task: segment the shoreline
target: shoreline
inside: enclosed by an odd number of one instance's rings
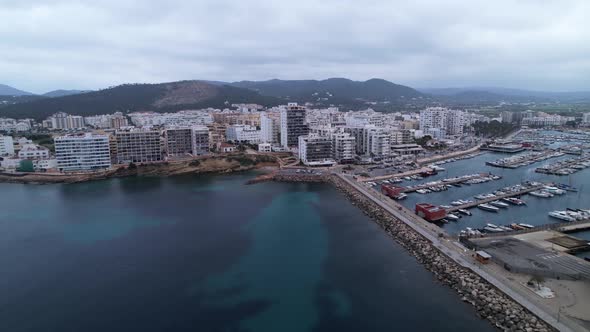
[[[68,184],[104,180],[112,178],[117,178],[137,176],[148,177],[165,177],[177,175],[198,174],[224,174],[248,171],[256,169],[278,169],[278,157],[274,155],[252,154],[233,154],[210,156],[179,161],[175,161],[135,165],[135,167],[123,166],[99,172],[77,173],[0,173],[0,183],[31,184],[37,185],[48,184]]]

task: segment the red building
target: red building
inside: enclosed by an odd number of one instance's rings
[[[428,221],[434,221],[442,219],[446,217],[447,213],[445,209],[428,203],[418,203],[415,207],[416,214]]]

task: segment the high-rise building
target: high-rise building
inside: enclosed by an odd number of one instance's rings
[[[447,135],[462,135],[466,120],[464,112],[457,110],[451,110],[441,107],[430,107],[420,112],[420,129],[425,132],[432,129],[439,129]]]
[[[14,142],[12,137],[10,136],[6,136],[0,135],[0,156],[13,155],[14,155],[15,151],[14,150]]]
[[[309,132],[309,128],[306,122],[306,107],[298,106],[297,103],[289,103],[287,106],[281,109],[281,114],[280,118],[281,122],[281,145],[284,147],[294,147],[299,145],[299,136],[306,136]]]
[[[57,161],[57,168],[62,171],[66,172],[73,171],[82,171],[104,169],[110,168],[111,164],[109,144],[109,137],[106,135],[95,135],[87,133],[83,135],[68,135],[55,138],[55,153]]]
[[[124,127],[128,126],[128,120],[126,116],[124,116],[121,112],[117,112],[112,115],[111,115],[109,120],[110,128],[117,129],[117,130],[122,128],[120,127]]]
[[[333,149],[334,159],[339,163],[348,163],[354,161],[355,151],[355,138],[348,133],[340,132],[338,133],[333,133],[332,136]]]
[[[170,128],[165,131],[166,152],[168,156],[181,156],[188,155],[193,153],[193,132],[191,128]]]
[[[280,113],[268,113],[264,112],[260,114],[261,132],[261,142],[266,143],[278,143],[280,138]]]
[[[63,112],[59,112],[48,118],[51,124],[49,127],[52,129],[56,129],[67,130],[85,128],[84,122],[84,118],[82,116],[70,115]]]
[[[583,114],[582,122],[586,124],[589,123],[590,123],[590,112],[587,112]]]
[[[160,131],[154,130],[143,130],[136,129],[132,130],[125,130],[117,131],[115,135],[117,142],[117,163],[121,164],[134,162],[133,163],[155,162],[163,160],[161,139],[160,136]]]
[[[323,137],[316,134],[308,134],[307,136],[298,136],[298,146],[299,158],[306,166],[329,166],[335,164],[335,160],[333,158],[333,153],[332,140],[328,137]]]
[[[210,149],[210,138],[209,129],[204,126],[194,126],[190,129],[192,129],[192,141],[193,155],[204,155],[209,153]]]

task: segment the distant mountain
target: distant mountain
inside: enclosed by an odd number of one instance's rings
[[[90,92],[92,91],[87,90],[65,90],[59,89],[61,90],[56,90],[45,93],[43,96],[52,98],[73,95]]]
[[[479,92],[480,93],[484,93],[493,94],[497,96],[499,100],[542,101],[560,101],[565,102],[590,101],[590,91],[558,92],[526,90],[496,87],[464,87],[462,88],[423,88],[418,90],[424,93],[441,96],[458,96],[462,94]]]
[[[156,111],[160,112],[213,107],[223,107],[233,103],[256,103],[269,106],[281,104],[279,99],[271,97],[261,96],[258,92],[227,85],[216,85],[200,81],[182,81],[169,83],[151,84],[128,84],[97,91],[60,97],[42,99],[20,104],[10,105],[0,108],[0,116],[21,118],[30,117],[40,120],[60,111],[83,116],[111,113],[117,111]]]
[[[265,81],[245,81],[230,83],[232,85],[237,87],[250,89],[258,92],[263,95],[282,98],[295,101],[306,102],[313,102],[322,101],[326,102],[337,101],[341,102],[352,101],[387,101],[391,102],[410,99],[423,96],[423,94],[409,87],[397,84],[381,79],[371,79],[367,81],[354,81],[343,78],[332,78],[324,80],[280,80],[276,79]]]
[[[0,84],[0,96],[24,96],[33,95],[32,93],[20,90],[17,89],[7,85]]]

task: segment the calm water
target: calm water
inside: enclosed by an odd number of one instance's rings
[[[327,185],[269,183],[252,186],[242,185],[252,174],[214,177],[182,177],[163,179],[118,179],[84,184],[40,186],[0,184],[0,331],[302,331],[493,331],[487,322],[477,319],[472,308],[464,303],[448,288],[438,284],[429,273],[340,194]]]
[[[416,203],[425,202],[440,205],[449,205],[452,201],[460,199],[474,199],[474,195],[485,193],[490,193],[503,187],[520,183],[526,180],[563,183],[572,185],[578,188],[579,192],[569,192],[560,196],[556,195],[552,198],[540,198],[525,194],[522,199],[526,202],[527,206],[511,206],[496,213],[487,212],[476,208],[470,209],[474,216],[464,216],[457,222],[453,222],[443,225],[444,229],[454,234],[467,227],[476,228],[482,228],[488,223],[493,223],[499,225],[506,225],[516,222],[538,225],[561,222],[559,220],[549,217],[548,212],[555,210],[563,210],[570,208],[590,209],[590,167],[569,176],[558,176],[535,173],[535,169],[542,165],[564,159],[573,158],[577,156],[566,155],[516,169],[509,169],[497,168],[485,165],[485,161],[491,161],[511,155],[496,153],[487,153],[474,158],[441,165],[446,171],[420,181],[406,181],[402,184],[412,184],[468,174],[483,172],[489,172],[502,176],[503,179],[480,184],[466,185],[459,188],[453,187],[447,191],[422,195],[417,193],[410,194],[401,204],[413,209]]]

